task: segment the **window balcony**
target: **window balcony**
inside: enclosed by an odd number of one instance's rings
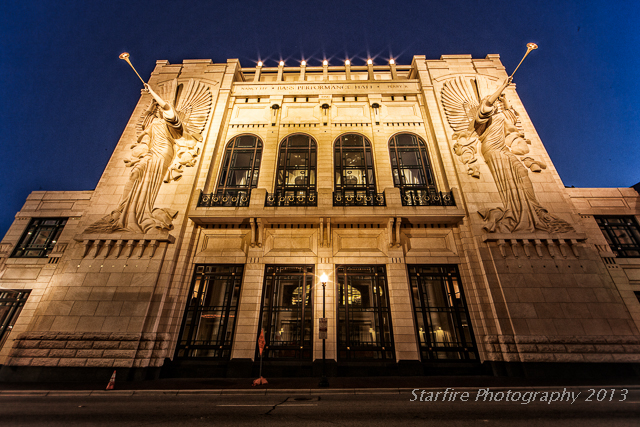
[[[206,194],[201,191],[198,201],[197,207],[245,207],[249,206],[250,196],[250,190],[246,189],[241,190],[228,190],[221,193],[210,193]]]
[[[267,193],[265,200],[265,207],[289,207],[300,206],[305,207],[312,206],[316,207],[318,198],[317,191],[305,189],[303,190],[292,190],[286,191],[282,190],[278,190],[274,193]]]
[[[343,189],[333,192],[333,206],[386,206],[386,201],[384,192],[382,193],[376,193],[364,190],[354,189]]]
[[[416,187],[410,188],[406,187],[400,189],[402,204],[404,206],[456,206],[452,192],[440,192],[428,187]]]

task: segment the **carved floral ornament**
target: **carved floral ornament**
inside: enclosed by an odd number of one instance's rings
[[[564,233],[574,231],[573,227],[563,220],[552,215],[538,202],[529,175],[529,171],[539,173],[547,167],[545,163],[528,156],[530,141],[526,139],[518,113],[510,105],[504,93],[511,81],[509,77],[503,84],[496,88],[496,83],[483,76],[458,76],[446,81],[441,92],[442,104],[450,126],[454,130],[453,139],[453,151],[467,167],[468,174],[475,178],[480,178],[480,171],[477,164],[477,152],[478,146],[496,184],[503,206],[490,209],[484,209],[478,212],[485,222],[484,229],[489,232],[497,232],[501,233],[545,231],[549,233]]]
[[[175,79],[159,85],[157,94],[149,85],[145,85],[144,94],[149,93],[153,99],[141,117],[137,127],[138,135],[135,143],[130,146],[129,158],[123,161],[131,170],[118,207],[109,214],[85,229],[84,234],[109,233],[127,231],[137,233],[145,233],[155,230],[169,230],[173,228],[172,221],[179,212],[171,209],[155,207],[155,201],[162,185],[181,179],[184,167],[194,167],[200,152],[200,146],[203,140],[202,133],[210,115],[212,103],[212,95],[208,84],[192,79],[183,83]]]

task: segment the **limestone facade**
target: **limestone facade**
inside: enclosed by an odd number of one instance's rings
[[[517,113],[518,138],[492,152],[481,129],[463,142],[446,107],[447,83],[459,78],[475,86],[478,106],[508,78],[497,54],[478,60],[466,55],[446,55],[432,61],[416,55],[410,65],[242,67],[237,59],[218,64],[208,60],[185,60],[181,65],[158,61],[148,85],[175,108],[185,127],[161,140],[157,130],[146,140],[141,135],[152,96],[143,94],[94,192],[32,192],[0,245],[0,290],[30,290],[28,298],[0,347],[1,376],[15,379],[30,369],[66,367],[99,368],[183,368],[185,360],[219,367],[218,375],[227,375],[228,363],[241,362],[250,367],[257,359],[258,338],[267,318],[263,312],[268,268],[278,266],[312,266],[310,355],[271,361],[304,367],[322,358],[322,343],[318,329],[323,307],[321,273],[329,275],[324,303],[328,325],[325,356],[347,374],[359,364],[390,368],[407,364],[417,374],[444,364],[559,362],[640,363],[640,257],[615,255],[596,218],[640,218],[639,195],[632,189],[587,189],[565,188],[512,84],[504,89],[510,108]],[[179,356],[198,266],[243,266],[232,328],[227,333],[231,350],[223,356],[204,358]],[[384,342],[392,344],[351,359],[339,338],[354,333],[345,326],[339,269],[350,266],[384,267],[384,295],[376,290],[388,312],[375,311],[389,329]],[[464,349],[457,348],[452,337],[439,342],[441,353],[431,353],[439,330],[422,322],[416,305],[415,266],[452,268],[465,306],[452,322],[469,333]],[[376,194],[382,202],[366,201],[352,207],[337,187],[338,141],[347,134],[367,138]],[[279,160],[283,140],[296,135],[308,136],[315,145],[315,177],[298,203],[278,192]],[[390,143],[397,135],[410,135],[425,143],[431,193],[398,187]],[[240,192],[218,193],[230,143],[247,134],[263,145],[255,184]],[[15,252],[32,218],[66,218],[66,223],[48,257],[19,257]],[[194,130],[182,101],[192,87],[211,101],[202,108],[203,129]],[[122,224],[121,218],[158,218],[160,226],[133,230]],[[175,159],[183,160],[177,181],[163,177]],[[560,229],[537,224],[535,217],[566,225]],[[495,229],[487,230],[488,220],[478,212],[492,212]],[[513,210],[522,210],[519,219],[505,226]],[[414,194],[427,195],[432,202],[415,202]],[[93,226],[106,221],[114,226],[108,230]],[[499,123],[496,106],[488,123]],[[521,227],[524,215],[536,226]],[[371,325],[372,334],[385,328]]]

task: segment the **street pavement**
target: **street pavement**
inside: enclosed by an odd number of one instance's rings
[[[318,388],[319,378],[269,378],[269,384],[253,387],[251,379],[163,379],[148,381],[125,381],[117,376],[114,390],[105,390],[109,377],[104,382],[14,383],[0,382],[0,426],[155,426],[295,425],[300,426],[347,425],[351,426],[414,425],[460,426],[464,425],[511,426],[640,426],[640,384],[635,380],[622,378],[606,380],[531,379],[483,376],[465,377],[331,377],[329,388]]]
[[[258,425],[305,426],[346,425],[351,426],[424,425],[451,426],[476,425],[497,426],[640,426],[640,388],[600,387],[541,387],[463,387],[406,389],[358,388],[309,389],[127,390],[3,390],[0,394],[0,425],[5,426],[159,426],[254,426]]]

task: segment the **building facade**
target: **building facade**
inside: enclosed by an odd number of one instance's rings
[[[0,246],[0,379],[42,379],[105,374],[115,368],[128,371],[131,378],[162,376],[249,376],[257,374],[262,331],[265,375],[316,375],[323,356],[323,342],[330,375],[481,373],[538,375],[569,371],[629,375],[640,361],[640,240],[638,194],[634,189],[577,189],[564,186],[497,55],[475,60],[466,55],[449,55],[433,61],[416,55],[410,65],[287,66],[242,68],[238,61],[187,60],[177,65],[160,60],[94,192],[32,192]]]

